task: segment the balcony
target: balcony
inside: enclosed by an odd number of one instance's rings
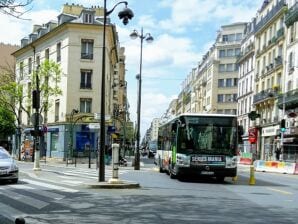
[[[294,89],[296,90],[292,90],[278,96],[278,106],[281,110],[283,107],[283,101],[284,99],[285,108],[286,110],[291,109],[297,108],[298,106],[298,89]]]
[[[254,104],[259,103],[268,99],[277,97],[277,93],[273,88],[269,88],[271,89],[264,90],[259,93],[255,94],[254,97],[253,102]]]
[[[277,39],[278,39],[283,36],[284,36],[284,28],[283,27],[281,28],[277,31]]]
[[[266,25],[275,17],[280,13],[282,9],[286,8],[286,5],[284,0],[282,0],[276,4],[269,13],[267,13],[265,17],[263,17],[256,25],[256,29],[255,27],[256,33],[260,31]]]
[[[296,2],[288,11],[285,16],[285,23],[287,27],[289,27],[295,23],[297,20],[298,22],[298,2]]]
[[[91,53],[81,53],[81,59],[85,59],[92,60],[93,58],[93,54]]]

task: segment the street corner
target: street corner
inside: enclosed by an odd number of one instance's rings
[[[139,183],[131,181],[122,180],[118,179],[114,179],[112,178],[107,181],[101,182],[93,182],[85,183],[84,186],[91,189],[136,189],[141,187]]]

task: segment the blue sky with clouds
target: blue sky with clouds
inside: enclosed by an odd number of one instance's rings
[[[139,72],[140,46],[140,39],[131,40],[128,35],[135,29],[140,31],[142,26],[145,33],[150,33],[154,38],[154,42],[150,44],[144,43],[143,47],[142,92],[141,125],[141,136],[150,125],[153,118],[161,116],[167,108],[171,100],[179,94],[180,90],[180,85],[186,77],[201,59],[202,55],[205,54],[216,38],[216,33],[220,26],[235,22],[241,22],[250,21],[262,4],[263,0],[149,0],[128,0],[128,7],[132,9],[135,15],[128,25],[124,26],[117,16],[124,4],[118,6],[111,15],[112,22],[116,24],[121,46],[125,47],[128,90],[131,117],[132,121],[136,121],[137,87],[137,81],[135,77]],[[62,5],[66,3],[72,4],[73,3],[83,5],[87,7],[94,5],[103,5],[103,0],[72,0],[67,1],[53,0],[33,0],[32,9],[25,17],[31,20],[19,20],[5,16],[0,14],[0,26],[2,30],[0,37],[0,42],[15,44],[19,44],[21,39],[26,36],[31,32],[33,24],[42,24],[47,22],[52,19],[56,19],[62,8]],[[110,9],[119,1],[113,0],[107,0],[107,8]]]

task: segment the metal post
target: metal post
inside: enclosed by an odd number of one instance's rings
[[[140,123],[141,105],[141,94],[142,76],[142,60],[143,42],[144,37],[143,34],[143,27],[141,30],[140,38],[141,42],[140,51],[140,63],[138,79],[138,92],[137,111],[137,123],[136,142],[135,161],[134,165],[135,163],[134,169],[136,170],[140,170]]]
[[[101,89],[101,106],[100,125],[101,125],[100,132],[100,138],[99,157],[99,182],[101,182],[105,181],[105,166],[104,162],[105,152],[105,42],[106,22],[106,0],[104,0],[104,13],[103,32],[103,38],[102,57],[102,70]]]
[[[39,76],[38,78],[39,71],[39,67],[38,65],[36,72],[36,90],[38,95],[37,99],[37,104],[35,110],[35,120],[34,129],[35,133],[34,138],[34,166],[33,170],[40,170],[40,158],[39,141],[39,115],[40,117],[39,111],[40,105],[39,96],[40,92],[39,85]]]

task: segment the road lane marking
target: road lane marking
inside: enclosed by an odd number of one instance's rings
[[[294,193],[286,191],[274,188],[269,188],[269,187],[266,189],[270,190],[281,193],[287,195],[291,195]]]
[[[57,185],[49,184],[44,182],[40,182],[28,179],[21,179],[25,182],[27,182],[31,184],[39,186],[48,188],[61,191],[66,192],[75,193],[80,191],[78,190],[77,190],[69,188],[64,187]]]
[[[50,204],[48,203],[31,197],[14,192],[15,191],[6,190],[5,192],[5,196],[25,204],[29,205],[29,206],[37,208],[37,209],[41,209]]]
[[[12,207],[11,207],[8,205],[0,202],[0,206],[1,216],[3,216],[10,220],[14,222],[17,217],[24,217],[26,214],[21,211],[18,210]]]

